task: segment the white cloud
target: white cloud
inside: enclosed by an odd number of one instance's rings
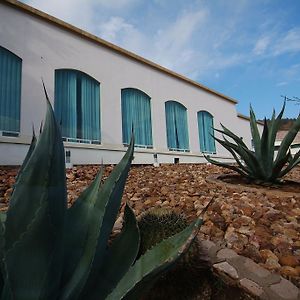
[[[266,50],[270,43],[270,38],[269,36],[266,36],[259,38],[256,43],[254,48],[253,51],[255,55],[259,55],[264,54]]]
[[[120,38],[120,34],[125,33],[123,32],[127,33],[133,30],[134,30],[134,28],[132,24],[126,23],[124,19],[120,17],[111,17],[108,21],[104,23],[99,26],[99,33],[101,37],[102,38],[110,41],[114,43],[114,42],[118,42],[119,38]]]
[[[288,31],[287,34],[278,39],[274,47],[274,55],[279,55],[287,53],[295,52],[299,52],[300,50],[300,28],[293,28]]]
[[[83,29],[87,30],[92,27],[93,7],[93,0],[52,0],[50,1],[30,0],[25,2],[31,6],[35,7],[47,13]]]

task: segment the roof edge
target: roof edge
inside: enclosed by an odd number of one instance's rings
[[[48,14],[39,10],[19,1],[15,0],[0,0],[0,2],[7,4],[14,7],[27,13],[35,16],[71,32],[80,36],[103,46],[132,59],[149,66],[164,73],[202,89],[209,93],[213,94],[217,96],[226,101],[228,101],[234,104],[238,104],[238,101],[232,98],[214,90],[203,85],[198,82],[188,78],[178,73],[168,69],[162,66],[134,53],[115,45],[81,29]]]
[[[250,117],[242,114],[241,113],[237,113],[237,115],[239,118],[246,119],[244,120],[250,121]],[[262,125],[264,125],[264,122],[257,120],[257,122],[255,123]]]

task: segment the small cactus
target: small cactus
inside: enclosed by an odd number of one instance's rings
[[[197,238],[191,243],[189,250],[176,262],[175,266],[162,275],[155,284],[146,299],[148,300],[155,299],[192,299],[196,297],[202,285],[200,284],[201,280],[205,275],[208,264],[201,254],[200,244]],[[140,232],[141,241],[140,246],[139,255],[143,255],[146,251],[165,239],[181,231],[189,225],[184,215],[176,213],[174,211],[162,208],[156,208],[148,211],[141,215],[138,221]]]

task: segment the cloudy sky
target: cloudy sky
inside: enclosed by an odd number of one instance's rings
[[[283,101],[282,94],[291,98],[295,96],[300,98],[300,0],[180,0],[40,0],[22,0],[26,3],[122,47],[219,91],[238,100],[238,112],[249,115],[249,104],[252,104],[259,118],[270,115],[273,108],[279,110]],[[286,117],[294,117],[298,115],[300,107],[289,101],[286,111]]]

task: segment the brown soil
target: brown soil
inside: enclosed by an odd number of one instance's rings
[[[289,180],[285,180],[279,183],[269,184],[270,183],[264,184],[259,184],[252,181],[240,175],[232,174],[225,174],[227,175],[222,175],[214,176],[215,179],[218,179],[226,183],[234,185],[240,187],[242,186],[243,189],[250,189],[248,190],[254,189],[258,190],[262,193],[263,192],[272,193],[278,195],[282,193],[292,193],[290,194],[300,193],[300,182]]]

